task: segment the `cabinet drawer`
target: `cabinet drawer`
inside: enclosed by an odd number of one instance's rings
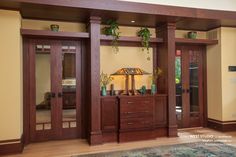
[[[133,118],[125,119],[121,119],[120,124],[120,129],[133,129],[144,128],[148,128],[152,127],[153,123],[153,119],[152,117],[148,117],[146,118]]]
[[[148,112],[153,111],[153,106],[154,104],[153,99],[150,98],[150,99],[133,98],[131,99],[121,99],[120,102],[120,112],[121,114],[125,113],[134,112]]]
[[[120,118],[133,118],[148,117],[153,117],[153,111],[151,110],[145,110],[147,111],[144,110],[142,111],[137,111],[133,112],[135,111],[124,112],[120,114]]]

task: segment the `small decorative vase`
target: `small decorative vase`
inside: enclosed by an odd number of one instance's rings
[[[50,25],[51,31],[58,32],[59,30],[59,25],[55,24],[51,24],[53,25]]]
[[[152,95],[156,94],[157,91],[156,84],[152,84],[151,87],[151,93]]]
[[[187,37],[191,39],[196,39],[197,35],[197,32],[188,32]]]
[[[101,88],[102,92],[102,96],[106,96],[107,94],[106,87],[104,86],[101,87],[102,89]]]

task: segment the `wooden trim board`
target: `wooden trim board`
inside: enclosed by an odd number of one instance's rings
[[[210,128],[223,132],[234,131],[236,131],[236,121],[221,121],[213,119],[208,118],[208,122],[207,126]]]

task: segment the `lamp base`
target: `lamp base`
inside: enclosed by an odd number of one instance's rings
[[[132,89],[132,94],[135,95],[139,95],[139,92],[138,91],[134,89],[133,91]]]

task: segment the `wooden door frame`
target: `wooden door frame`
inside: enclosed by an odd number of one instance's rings
[[[31,40],[51,41],[53,41],[53,38],[52,40],[41,38],[37,38],[23,37],[23,141],[24,145],[26,145],[32,142],[30,136],[30,127],[36,127],[30,125],[30,118],[32,118],[30,113],[31,111],[31,107],[30,107],[33,100],[31,96],[31,91],[35,90],[30,88],[32,88],[30,81],[32,80],[32,79],[30,74],[34,71],[31,70],[34,70],[32,66],[30,65],[34,64],[34,59],[31,59],[32,56],[30,56],[30,44]],[[83,50],[85,51],[81,43],[84,43],[79,39],[73,39],[71,40],[69,39],[65,41],[71,41],[80,43],[79,45],[80,53],[79,57],[81,60],[82,53],[84,53]],[[82,67],[85,65],[82,65],[82,61],[79,68],[76,68],[76,73],[79,72],[80,74],[80,79],[82,80],[83,84],[84,82],[82,71]],[[79,102],[81,106],[81,110],[78,112],[82,112],[82,106],[83,106],[81,101],[82,97],[81,94],[78,96],[76,96],[76,101],[80,100]],[[79,84],[79,88],[80,94],[82,91],[82,86],[83,85]],[[54,39],[54,41],[60,41],[60,39]],[[76,62],[76,66],[78,66],[78,62]],[[79,116],[81,116],[81,114],[76,114]],[[82,125],[85,125],[81,123],[79,123]]]
[[[208,120],[207,112],[208,108],[207,103],[207,64],[206,45],[199,44],[195,44],[185,43],[186,44],[178,43],[180,44],[176,44],[176,50],[179,49],[183,50],[182,49],[182,47],[198,47],[198,49],[200,49],[202,53],[201,55],[202,55],[201,63],[200,63],[202,67],[202,79],[201,77],[203,85],[202,86],[202,97],[203,95],[202,102],[203,103],[202,106],[203,107],[202,110],[203,110],[202,114],[203,114],[201,118],[202,118],[201,123],[203,127],[207,127],[207,118]],[[182,68],[182,63],[181,66]]]

